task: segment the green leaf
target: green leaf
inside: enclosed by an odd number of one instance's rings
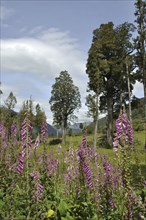
[[[59,204],[58,209],[60,213],[61,216],[65,217],[67,213],[68,207],[66,203],[62,200],[61,200]]]

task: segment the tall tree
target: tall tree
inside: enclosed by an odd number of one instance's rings
[[[4,123],[6,127],[8,130],[8,136],[10,136],[11,130],[11,126],[13,122],[15,114],[13,110],[17,102],[17,100],[13,93],[14,92],[10,92],[10,93],[6,100],[4,101],[5,105],[3,109],[3,117]]]
[[[55,78],[55,84],[52,85],[51,97],[49,101],[49,102],[51,106],[51,110],[53,113],[54,122],[59,125],[62,126],[62,143],[64,144],[66,140],[66,134],[67,124],[70,117],[72,117],[75,110],[81,108],[80,95],[78,87],[73,84],[73,81],[71,77],[67,71],[62,71],[59,76]]]
[[[134,68],[135,70],[135,65],[133,57],[134,57],[134,53],[133,55],[134,50],[133,35],[132,35],[135,30],[135,26],[133,24],[126,22],[116,27],[117,42],[118,54],[119,54],[118,57],[121,58],[121,68],[122,74],[120,74],[120,81],[118,82],[121,88],[120,94],[121,98],[119,99],[119,96],[116,97],[118,98],[117,102],[118,104],[118,100],[120,100],[120,104],[119,106],[122,107],[123,102],[125,99],[125,104],[127,100],[128,102],[128,106],[129,118],[132,123],[131,103],[131,98],[133,87],[134,82],[135,84],[135,75],[133,72]],[[118,46],[119,44],[119,48]]]
[[[8,110],[13,110],[17,102],[17,100],[13,93],[14,92],[10,92],[10,93],[6,100],[5,101],[5,106],[6,106]]]
[[[46,117],[45,113],[41,108],[39,104],[37,104],[35,108],[36,112],[35,119],[35,125],[38,129],[40,133],[42,122],[46,121]]]
[[[98,95],[94,94],[92,95],[93,94],[89,94],[86,98],[86,104],[88,108],[88,115],[92,117],[93,118],[94,128],[94,147],[96,150],[97,138],[98,122],[99,109],[98,105],[99,105],[98,101],[99,99]]]
[[[107,138],[108,144],[112,145],[112,131],[113,113],[114,105],[120,98],[121,91],[125,93],[125,87],[127,93],[127,86],[125,86],[125,81],[123,80],[123,76],[125,73],[125,64],[124,60],[125,60],[127,54],[133,50],[129,49],[133,46],[130,44],[130,40],[131,36],[130,32],[134,30],[132,24],[125,23],[122,25],[115,28],[113,23],[111,22],[105,24],[101,24],[99,28],[93,31],[93,38],[91,47],[89,51],[89,54],[87,62],[87,69],[86,71],[88,75],[89,79],[89,88],[97,94],[97,90],[100,96],[101,102],[100,101],[102,108],[104,102],[104,109],[107,108]]]
[[[136,62],[138,69],[137,71],[138,75],[138,80],[143,83],[144,93],[144,97],[145,115],[145,123],[146,121],[146,2],[142,0],[136,0],[135,6],[136,8],[135,14],[136,18],[137,28],[138,35],[135,42],[137,44],[135,44],[137,52],[136,53]]]

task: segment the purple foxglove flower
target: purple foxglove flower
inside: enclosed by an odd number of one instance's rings
[[[36,151],[40,143],[40,139],[39,135],[38,135],[35,141],[34,148]]]
[[[47,143],[48,137],[48,126],[46,122],[43,122],[41,128],[41,138],[43,142],[43,143]]]
[[[87,136],[83,135],[82,140],[82,144],[81,144],[84,148],[87,142],[86,141],[86,137]]]
[[[32,145],[32,141],[31,138],[30,133],[32,130],[32,124],[30,120],[29,121],[28,116],[27,114],[22,124],[21,135],[22,144],[22,148],[26,148],[29,147],[29,149]]]
[[[91,189],[93,188],[92,178],[92,174],[88,164],[86,160],[84,160],[83,170],[84,174],[85,172],[87,184],[90,190]]]
[[[24,149],[20,154],[19,159],[19,163],[17,167],[17,171],[20,175],[22,172],[24,164],[24,159],[26,154]]]
[[[85,154],[86,156],[86,151],[84,147],[85,147],[86,141],[85,135],[82,140],[82,144],[79,148],[77,152],[79,165],[81,165],[83,173],[84,173],[86,177],[86,181],[89,188],[90,189],[94,188],[93,187],[92,178],[92,173],[86,160]]]
[[[126,142],[127,145],[127,143],[131,145],[133,144],[133,129],[131,123],[128,118],[126,114],[125,113],[121,113],[116,121],[116,125],[117,137],[114,138],[114,143],[113,143],[115,151],[118,146],[119,141],[121,146],[121,143],[123,146]]]
[[[34,171],[34,172],[30,174],[33,178],[34,180],[34,184],[35,182],[34,187],[34,192],[35,190],[34,197],[36,201],[37,199],[37,201],[41,198],[43,190],[43,185],[41,183],[37,173]]]
[[[3,142],[6,147],[7,145],[8,135],[7,130],[1,121],[0,124],[0,137],[2,138],[2,142]]]
[[[17,128],[16,124],[12,124],[11,127],[11,136],[12,136],[16,137],[17,135]]]
[[[48,167],[48,174],[49,176],[56,175],[58,166],[59,164],[59,160],[52,159],[50,155],[49,155],[47,159]]]
[[[34,179],[35,181],[37,178],[37,174],[38,173],[34,172],[30,174]]]

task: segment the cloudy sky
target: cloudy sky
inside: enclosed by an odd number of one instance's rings
[[[101,23],[106,23],[111,21],[116,25],[126,22],[134,22],[134,13],[135,9],[133,0],[106,0],[97,1],[85,0],[66,1],[34,0],[21,0],[17,1],[9,0],[1,0],[0,10],[1,20],[1,88],[3,92],[1,103],[6,99],[11,91],[13,92],[17,99],[16,111],[18,111],[22,105],[23,101],[29,99],[30,95],[34,101],[34,104],[39,103],[46,113],[48,122],[52,124],[52,114],[50,110],[49,101],[51,93],[51,87],[59,73],[64,70],[67,70],[71,76],[76,86],[78,86],[81,94],[82,107],[78,113],[78,118],[79,122],[88,121],[87,114],[87,109],[85,105],[85,101],[88,78],[86,74],[86,64],[88,52],[92,41],[92,34],[93,30],[99,27]],[[143,89],[141,85],[137,84],[133,93],[138,97],[143,97]]]

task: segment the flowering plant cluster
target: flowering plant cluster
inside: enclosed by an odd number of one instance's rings
[[[110,160],[107,155],[100,153],[88,144],[84,133],[81,144],[77,149],[70,147],[67,151],[61,145],[53,149],[48,145],[47,130],[46,123],[42,123],[41,133],[33,143],[31,135],[32,131],[32,125],[29,119],[29,114],[27,114],[23,122],[21,132],[21,142],[18,143],[15,138],[17,130],[16,125],[11,127],[11,136],[14,141],[10,149],[12,139],[8,142],[7,132],[1,122],[0,127],[0,139],[2,144],[1,153],[0,174],[1,179],[0,186],[0,219],[39,219],[46,220],[50,219],[57,220],[64,219],[77,220],[79,219],[102,220],[110,219],[115,220],[123,219],[128,220],[144,219],[146,211],[145,208],[145,182],[144,178],[140,172],[140,166],[134,173],[137,177],[142,176],[139,179],[141,183],[137,189],[133,183],[132,168],[133,153],[135,153],[133,145],[133,133],[131,124],[125,113],[120,114],[116,122],[116,134],[113,145],[114,153],[114,159]]]

